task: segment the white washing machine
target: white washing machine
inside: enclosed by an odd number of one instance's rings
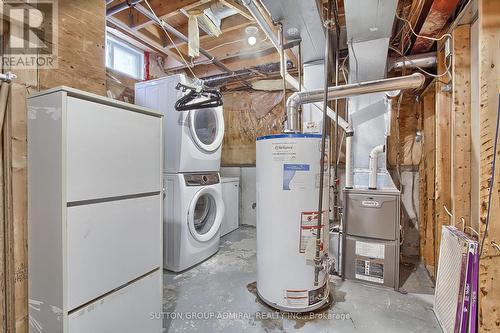
[[[166,194],[164,208],[164,268],[176,272],[182,271],[199,263],[216,253],[219,248],[221,223],[224,213],[224,204],[222,198],[222,192],[219,173],[206,173],[166,174],[165,179]]]
[[[137,83],[135,87],[135,102],[139,105],[154,109],[164,114],[164,137],[165,141],[164,162],[164,172],[169,173],[219,171],[220,167],[221,149],[224,133],[223,107],[210,108],[180,112],[175,110],[175,102],[183,96],[183,92],[174,88],[180,83],[190,85],[189,79],[179,74],[149,81]]]

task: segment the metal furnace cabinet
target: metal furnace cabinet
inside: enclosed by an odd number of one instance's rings
[[[59,87],[30,96],[28,100],[28,234],[29,303],[30,332],[131,332],[161,332],[162,321],[151,317],[162,310],[162,129],[162,115],[151,110],[65,87]]]
[[[397,189],[378,190],[356,189],[344,189],[344,222],[343,257],[342,267],[346,270],[342,273],[345,278],[391,287],[398,291],[399,287],[399,259],[400,237],[400,193]]]

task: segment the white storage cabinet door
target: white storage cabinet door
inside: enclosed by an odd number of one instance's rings
[[[99,198],[107,198],[134,194],[161,191],[161,141],[162,135],[161,118],[120,109],[116,107],[100,104],[68,96],[67,101],[67,202],[82,201]]]
[[[153,196],[84,205],[72,207],[68,207],[68,242],[68,308],[71,310],[88,302],[157,268],[161,265],[162,246],[161,229],[161,194]]]

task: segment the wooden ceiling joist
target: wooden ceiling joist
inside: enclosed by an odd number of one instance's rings
[[[184,0],[170,1],[152,0],[148,0],[148,1],[156,15],[161,18],[165,20],[176,15],[183,15],[180,11],[182,9],[186,10],[190,10],[199,6],[203,5],[212,1],[213,0]],[[151,19],[145,16],[140,16],[135,23],[135,28],[137,29],[142,28],[150,24],[155,23]]]
[[[148,0],[156,15],[165,23],[165,27],[170,37],[168,38],[150,10],[145,1],[134,0],[134,5],[107,18],[118,29],[130,37],[142,42],[146,46],[154,51],[167,56],[165,63],[168,70],[180,70],[185,69],[187,65],[182,58],[189,62],[189,66],[212,68],[210,73],[230,72],[242,68],[234,65],[230,67],[226,64],[235,64],[243,66],[246,62],[261,63],[260,58],[264,57],[264,63],[268,63],[269,54],[279,55],[262,33],[258,33],[261,41],[254,46],[247,45],[246,38],[245,27],[256,24],[246,7],[236,0],[180,0],[172,1]],[[214,4],[215,1],[226,7],[232,8],[237,14],[222,19],[221,26],[222,35],[218,37],[211,36],[200,30],[200,52],[202,56],[192,59],[187,56],[188,26],[187,17],[181,13],[197,8],[202,9]],[[297,59],[292,50],[286,49],[287,58],[296,64]],[[269,23],[277,35],[277,28],[273,24],[268,14],[264,11]],[[115,1],[107,7],[111,9],[124,3]],[[178,48],[173,46],[172,40]]]
[[[222,35],[216,39],[222,43],[226,42],[225,37],[227,33],[237,30],[242,30],[246,27],[253,24],[239,15],[235,15],[222,20],[220,28]],[[202,46],[206,42],[216,38],[205,33],[200,30],[200,43]],[[188,23],[176,28],[180,32],[187,36],[188,33]],[[186,44],[185,40],[173,39],[177,46],[180,46]],[[173,47],[171,44],[168,46]]]

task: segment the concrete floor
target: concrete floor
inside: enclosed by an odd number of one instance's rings
[[[243,226],[222,238],[220,252],[199,265],[181,274],[164,271],[164,332],[340,332],[441,332],[432,310],[433,293],[432,283],[423,269],[410,263],[402,271],[403,287],[407,294],[401,293],[371,285],[365,285],[352,281],[343,281],[333,276],[331,280],[333,302],[332,306],[312,315],[295,316],[275,311],[260,302],[255,296],[256,266],[255,243],[255,228]]]

